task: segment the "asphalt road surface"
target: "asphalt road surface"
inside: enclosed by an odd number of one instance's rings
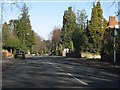
[[[17,59],[19,60],[15,60],[15,62],[8,67],[6,69],[3,63],[3,65],[4,69],[2,73],[2,88],[119,88],[119,84],[120,78],[117,76],[119,76],[117,72],[109,72],[108,69],[104,69],[93,67],[87,66],[86,63],[87,61],[83,59],[78,59],[80,60],[70,58],[56,57],[30,57],[32,58],[27,58],[23,60]],[[94,67],[94,63],[92,61],[92,63]]]

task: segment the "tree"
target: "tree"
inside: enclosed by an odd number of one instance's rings
[[[107,52],[111,50],[107,50],[113,48],[113,45],[110,43],[114,40],[111,39],[111,34],[112,34],[111,30],[107,29],[106,28],[108,23],[106,19],[104,17],[103,20],[103,28],[104,32],[103,36],[102,43],[101,53],[109,53]],[[109,43],[108,44],[108,42],[109,42]],[[109,45],[109,46],[108,47],[108,45]]]
[[[90,49],[91,52],[95,53],[99,53],[101,50],[102,45],[102,41],[104,33],[103,26],[103,14],[102,16],[103,11],[102,11],[100,2],[98,1],[96,5],[97,6],[93,5],[91,17],[91,21],[90,22],[88,31],[89,35],[88,38],[89,36],[89,42],[92,46]]]
[[[2,31],[2,37],[3,47],[6,42],[8,38],[9,39],[11,35],[10,32],[10,30],[6,22],[3,24]]]
[[[88,17],[86,14],[86,12],[83,8],[80,12],[80,10],[77,10],[77,15],[76,19],[77,27],[78,28],[82,30],[85,30],[86,26],[87,17]]]
[[[28,12],[28,8],[24,2],[23,8],[22,6],[21,14],[18,20],[16,19],[17,20],[13,20],[13,19],[9,21],[9,24],[5,23],[3,26],[2,30],[3,34],[2,39],[3,37],[3,47],[6,48],[10,47],[14,49],[16,48],[20,49],[21,47],[21,49],[26,51],[29,50],[32,52],[32,47],[34,44],[34,37],[35,39],[34,35],[34,31],[33,31],[31,26],[29,17]]]
[[[61,46],[60,42],[61,40],[60,36],[61,34],[61,28],[57,27],[54,27],[54,30],[50,33],[52,34],[51,37],[51,46],[50,44],[51,48],[51,52],[55,52],[56,55],[58,55],[58,53],[61,49],[60,45]]]
[[[24,2],[24,4],[22,8],[22,12],[19,20],[18,20],[16,29],[17,31],[16,30],[19,40],[20,40],[22,45],[27,48],[31,51],[32,47],[33,44],[34,46],[34,31],[33,31],[31,26],[29,17],[28,12],[28,8]],[[22,46],[21,47],[22,49]]]
[[[50,41],[51,42],[50,40],[44,40],[45,45],[45,49],[44,49],[46,54],[49,54],[51,51]]]
[[[4,48],[9,49],[9,50],[12,49],[12,50],[16,49],[20,47],[19,45],[20,45],[19,39],[17,38],[9,38],[8,40],[7,38],[5,45],[4,43]]]
[[[18,21],[19,22],[17,19],[13,20],[13,19],[9,21],[9,24],[10,30],[15,38],[18,38],[18,33],[17,26],[19,25]]]
[[[36,54],[38,53],[38,54],[42,55],[42,54],[46,53],[47,49],[47,46],[45,42],[40,36],[35,33],[35,43],[32,49],[32,52]]]
[[[87,16],[85,10],[81,10],[80,12],[78,9],[77,14],[77,18],[76,16],[77,20],[76,22],[77,24],[76,30],[73,32],[73,34],[72,38],[75,50],[75,52],[79,54],[80,53],[84,51],[87,51],[88,41],[87,37],[85,32],[87,32],[85,30],[86,26]]]
[[[82,33],[78,30],[80,29],[78,29],[74,31],[72,39],[73,41],[73,43],[75,50],[76,53],[80,53],[80,52],[82,48],[81,48],[83,41],[81,37],[82,37]]]
[[[8,24],[5,22],[2,29],[2,36],[3,40],[2,38],[3,42],[3,48],[9,50],[9,52],[11,48],[13,50],[17,48],[18,48],[20,43],[18,38],[14,36],[14,34],[12,30],[11,29],[10,24]]]
[[[115,46],[116,50],[116,59],[119,63],[120,55],[119,57],[120,51],[120,29],[116,29],[116,30],[118,34],[119,35],[117,35],[114,37],[114,32],[115,28],[106,28],[103,39],[102,44],[103,44],[102,47],[101,53],[103,57],[103,60],[107,58],[104,57],[110,58],[107,60],[113,60],[114,50],[113,52],[114,48],[114,39],[115,37],[116,39],[115,45],[117,46]]]
[[[76,18],[75,14],[72,10],[72,7],[68,7],[68,10],[65,10],[63,18],[63,26],[61,32],[61,39],[63,47],[63,48],[67,48],[71,50],[70,51],[74,48],[72,46],[74,45],[71,45],[72,43],[72,36],[73,32],[76,28]]]
[[[56,26],[52,32],[52,46],[53,50],[58,50],[59,46],[60,38],[61,33],[61,29],[57,27]]]

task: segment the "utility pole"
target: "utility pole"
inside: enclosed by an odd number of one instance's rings
[[[0,14],[0,60],[2,60],[2,31],[3,19],[3,1],[1,0],[0,3],[1,7],[0,5],[0,11],[1,9]]]

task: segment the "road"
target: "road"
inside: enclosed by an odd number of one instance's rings
[[[108,69],[95,68],[97,67],[88,66],[86,65],[88,64],[87,61],[83,59],[78,59],[80,60],[70,58],[56,57],[44,57],[40,56],[42,57],[31,57],[27,58],[24,60],[14,60],[15,62],[9,66],[10,67],[4,68],[6,67],[3,63],[4,70],[3,68],[2,77],[2,84],[3,88],[119,88],[119,84],[120,78],[117,76],[119,76],[117,72],[113,72],[106,70]],[[94,66],[94,63],[92,61],[93,66]]]

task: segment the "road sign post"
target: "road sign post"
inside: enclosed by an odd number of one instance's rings
[[[114,56],[113,67],[115,67],[116,59],[116,43],[115,45],[116,41],[116,37],[118,34],[116,30],[117,29],[119,28],[119,25],[115,25],[115,28],[113,29],[114,31]]]
[[[115,39],[116,39],[114,35],[114,60],[113,65],[115,68],[116,56],[116,50]],[[115,31],[115,30],[114,29],[114,31]]]

